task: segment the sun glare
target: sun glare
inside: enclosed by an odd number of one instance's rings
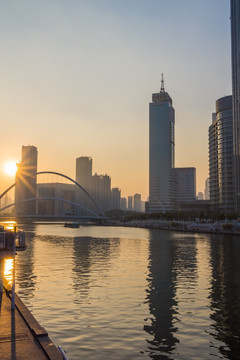
[[[4,276],[7,281],[10,285],[12,285],[13,275],[13,259],[4,259]]]
[[[17,170],[17,167],[15,162],[13,161],[5,163],[4,167],[4,171],[7,175],[12,176],[14,176]]]

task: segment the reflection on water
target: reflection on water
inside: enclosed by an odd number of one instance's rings
[[[86,359],[124,359],[137,360],[142,358],[183,360],[204,359],[239,359],[240,349],[240,238],[231,236],[175,233],[155,230],[85,226],[75,229],[66,229],[61,224],[26,226],[27,250],[17,255],[16,278],[18,292],[56,344],[65,347],[70,360]]]
[[[3,266],[4,277],[10,285],[12,285],[13,279],[13,259],[5,259],[3,260],[4,262],[4,268]]]
[[[21,252],[17,254],[16,263],[16,269],[18,276],[17,280],[18,282],[18,292],[19,296],[25,295],[23,296],[28,299],[34,297],[34,292],[37,275],[37,272],[34,271],[34,267],[35,255],[34,247],[35,241],[34,243],[35,229],[36,228],[33,224],[31,227],[31,231],[26,231],[26,237],[29,244],[31,244],[27,250],[28,254],[27,255],[27,261],[21,261],[19,264],[18,258],[19,256],[22,260]]]
[[[73,290],[80,296],[75,300],[79,304],[87,300],[89,293],[90,288],[96,285],[99,286],[102,278],[106,278],[110,264],[111,264],[110,259],[115,256],[116,252],[117,252],[120,240],[115,238],[113,242],[111,239],[106,239],[86,237],[83,238],[75,237],[73,241],[73,257],[74,261],[73,268]],[[97,284],[93,284],[92,274],[98,273],[98,277]]]
[[[211,315],[212,324],[211,329],[211,335],[218,341],[216,345],[224,358],[233,359],[239,359],[240,355],[240,281],[240,264],[239,260],[240,250],[240,239],[233,238],[226,236],[222,236],[222,238],[213,237],[211,244],[211,256],[212,274],[210,295],[212,312]]]
[[[175,335],[176,329],[176,308],[177,304],[176,299],[176,273],[173,269],[175,264],[175,255],[176,249],[170,238],[170,233],[166,232],[162,237],[160,232],[152,232],[149,241],[149,274],[148,278],[149,284],[147,291],[147,301],[149,308],[150,315],[146,320],[147,324],[144,325],[144,330],[153,336],[148,342],[148,352],[150,358],[173,358],[168,355],[172,354],[178,340]]]

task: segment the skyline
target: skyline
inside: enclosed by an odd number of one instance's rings
[[[39,152],[39,171],[46,170],[59,171],[75,179],[75,161],[78,156],[90,156],[93,160],[93,172],[111,175],[112,187],[119,187],[124,197],[139,192],[146,201],[148,194],[148,109],[152,94],[160,91],[162,73],[164,73],[165,88],[172,98],[176,114],[175,121],[176,167],[196,167],[197,193],[204,190],[204,184],[208,174],[208,130],[215,107],[216,100],[231,93],[230,5],[228,0],[195,1],[189,0],[173,0],[167,4],[163,1],[124,1],[120,3],[104,0],[83,2],[43,1],[39,4],[26,0],[20,4],[15,1],[0,4],[0,38],[3,55],[0,60],[2,71],[0,88],[2,101],[0,112],[5,134],[2,139],[0,157],[1,181],[0,187],[2,191],[12,182],[2,171],[6,161],[20,161],[22,145],[35,145]]]

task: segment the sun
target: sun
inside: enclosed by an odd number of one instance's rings
[[[15,176],[17,169],[17,167],[16,162],[12,161],[8,161],[10,162],[5,163],[4,167],[4,171],[7,175],[11,176]]]

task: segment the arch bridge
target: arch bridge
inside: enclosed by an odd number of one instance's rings
[[[88,191],[76,181],[68,176],[58,172],[50,171],[41,171],[19,178],[0,195],[0,217],[12,217],[38,219],[80,219],[99,220],[104,219],[104,215],[98,204]],[[31,188],[32,184],[31,181],[39,175],[43,175],[46,174],[59,176],[70,181],[70,185],[75,189],[69,189],[69,184],[63,183],[35,183],[35,192]],[[9,203],[5,203],[3,207],[1,204],[1,200],[15,187],[15,200]],[[64,194],[68,194],[68,198],[64,197]]]

